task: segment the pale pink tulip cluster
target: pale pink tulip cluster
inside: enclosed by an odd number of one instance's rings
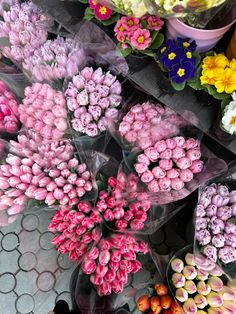
[[[109,224],[113,229],[122,230],[129,229],[135,231],[144,229],[145,223],[148,218],[148,211],[150,210],[151,206],[147,193],[141,193],[138,188],[138,177],[133,174],[126,175],[124,172],[120,172],[117,177],[117,179],[110,177],[108,180],[108,185],[109,189],[106,191],[101,191],[99,195],[99,199],[96,204],[95,209],[101,213],[103,217]]]
[[[58,37],[54,40],[48,40],[40,47],[36,49],[32,55],[28,58],[24,60],[23,67],[30,75],[33,79],[41,82],[46,81],[69,78],[78,73],[80,67],[84,64],[85,60],[85,55],[83,50],[80,45],[76,40],[69,38],[65,39],[61,37]]]
[[[142,267],[141,262],[137,260],[139,254],[148,254],[148,247],[146,243],[137,239],[131,235],[119,234],[113,234],[105,239],[100,240],[99,244],[91,249],[85,257],[82,263],[82,269],[85,274],[90,275],[90,280],[95,286],[99,296],[108,295],[112,293],[121,293],[123,290],[125,285],[128,281],[128,277],[129,273],[137,273]]]
[[[212,271],[208,272],[197,268],[196,263],[196,259],[194,255],[188,252],[183,259],[179,258],[174,258],[171,262],[172,275],[171,280],[175,288],[175,296],[177,300],[183,304],[184,313],[189,314],[197,314],[203,311],[203,313],[216,314],[236,313],[236,309],[235,300],[236,294],[234,290],[224,284],[221,278],[222,274],[223,274],[219,267],[214,268]]]
[[[60,210],[55,213],[49,225],[48,230],[56,234],[52,240],[52,244],[56,246],[58,253],[63,254],[68,254],[70,260],[77,262],[84,256],[91,247],[99,241],[101,235],[100,232],[99,225],[101,221],[101,217],[99,213],[95,213],[92,209],[91,205],[86,202],[79,202],[75,209],[69,210],[69,206],[61,206]]]
[[[61,140],[65,133],[67,129],[67,114],[64,94],[60,91],[57,91],[47,84],[35,83],[31,86],[26,87],[25,92],[25,97],[22,104],[19,107],[20,120],[26,129],[31,129],[38,133],[46,140]]]
[[[74,130],[82,134],[86,134],[91,137],[93,137],[106,130],[108,122],[112,119],[116,118],[118,114],[118,107],[120,106],[122,98],[121,95],[121,85],[117,78],[109,72],[105,72],[100,68],[95,70],[91,67],[85,67],[79,74],[73,77],[72,82],[70,82],[65,93],[67,101],[67,106],[72,114],[71,125]]]
[[[187,182],[189,182],[193,179],[194,175],[201,172],[203,168],[203,161],[201,161],[201,157],[200,142],[192,138],[186,139],[181,136],[178,137],[170,138],[166,140],[157,141],[154,146],[146,148],[142,154],[138,155],[137,159],[137,163],[134,164],[134,168],[140,177],[142,182],[146,184],[150,192],[155,193],[159,191],[181,190]]]
[[[227,186],[222,184],[216,185],[217,184],[212,184],[206,187],[201,193],[196,210],[196,220],[195,224],[196,234],[196,239],[198,242],[204,255],[214,262],[220,261],[222,263],[227,264],[236,262],[236,226],[231,220],[236,218],[236,191],[232,191],[230,192]]]
[[[33,55],[34,51],[46,42],[48,34],[47,30],[52,23],[52,19],[47,15],[37,6],[33,3],[31,1],[20,4],[11,5],[9,11],[4,11],[2,15],[3,19],[0,23],[0,37],[4,37],[9,40],[10,46],[6,46],[2,48],[2,51],[5,56],[11,59],[16,62],[21,63],[26,59]]]
[[[0,132],[12,133],[16,133],[19,127],[19,123],[18,116],[19,116],[18,109],[18,104],[13,93],[9,91],[7,86],[4,82],[0,80]]]
[[[138,104],[134,105],[123,118],[119,125],[119,132],[122,137],[126,141],[133,146],[143,149],[154,146],[157,141],[164,139],[169,138],[178,134],[180,128],[186,126],[186,121],[182,117],[178,115],[172,110],[159,104],[155,104],[151,102],[144,102],[146,103]]]
[[[62,162],[67,161],[73,158],[74,150],[70,140],[63,139],[61,140],[47,141],[45,142],[43,137],[31,129],[25,133],[18,135],[17,140],[19,141],[10,141],[10,152],[19,156],[29,158],[42,167],[46,170],[50,170],[50,169],[55,167]]]

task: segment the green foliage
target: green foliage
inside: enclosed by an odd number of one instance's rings
[[[98,19],[103,25],[108,26],[116,23],[120,18],[120,14],[119,13],[115,13],[107,20],[102,20],[102,21]],[[96,19],[96,16],[95,17]]]
[[[170,81],[173,88],[178,91],[182,91],[185,87],[186,83],[186,81],[182,83],[179,83],[179,84],[172,81]]]
[[[88,0],[77,0],[80,2],[84,4],[88,4]]]
[[[154,32],[153,34],[152,32],[152,42],[149,48],[149,49],[154,50],[158,49],[163,43],[164,41],[164,35],[158,32]]]
[[[119,44],[118,42],[117,47],[124,57],[126,57],[133,51],[131,47],[124,49],[122,47],[120,42]]]
[[[89,7],[87,7],[85,11],[84,18],[85,19],[90,21],[91,20],[95,17],[94,15],[94,11]]]

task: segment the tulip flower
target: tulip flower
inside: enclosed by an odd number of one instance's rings
[[[233,313],[235,313],[236,311],[235,300],[228,300],[223,302],[223,307],[232,312]]]
[[[172,298],[168,295],[164,295],[162,296],[161,297],[161,303],[162,309],[169,309],[171,305],[172,301]]]
[[[139,311],[144,312],[145,312],[149,310],[151,306],[149,298],[147,295],[144,295],[140,297],[139,298],[137,301],[137,307]]]
[[[183,261],[180,259],[175,258],[171,263],[171,266],[173,270],[174,271],[178,273],[181,273],[183,271],[184,265]]]
[[[211,307],[208,309],[208,314],[225,314],[225,312],[223,310],[225,309],[218,307],[219,308]]]
[[[211,291],[207,296],[206,299],[207,297],[208,304],[212,307],[218,307],[222,306],[223,302],[223,299],[221,295],[215,292]]]
[[[176,288],[175,295],[176,299],[182,303],[188,300],[188,292],[183,288],[178,288],[177,290]]]
[[[195,266],[196,265],[195,260],[195,258],[193,254],[189,253],[188,252],[185,256],[185,260],[187,264],[187,265],[191,266]]]
[[[178,288],[184,287],[186,281],[185,278],[182,274],[178,273],[174,273],[172,276],[172,282],[175,287]]]
[[[189,298],[183,305],[183,309],[186,314],[196,314],[197,312],[197,307],[193,299],[191,298]]]
[[[182,307],[175,302],[173,301],[171,305],[171,308],[170,309],[172,314],[182,314],[184,313]]]
[[[197,288],[195,284],[192,280],[188,280],[185,282],[184,289],[189,293],[187,294],[192,294],[196,293],[197,289]]]
[[[231,288],[226,286],[222,286],[224,287],[220,290],[220,294],[222,297],[224,302],[225,301],[231,301],[235,300],[236,296],[236,295],[235,291]]]
[[[203,281],[199,281],[197,284],[197,290],[198,294],[205,296],[209,294],[211,291],[211,290],[210,286]]]
[[[166,285],[159,283],[154,286],[156,292],[158,296],[162,296],[167,295],[168,291],[168,287]]]
[[[162,311],[162,307],[160,299],[158,296],[153,296],[150,301],[151,309],[152,310],[154,314],[158,314]]]
[[[195,279],[197,275],[197,271],[195,267],[193,266],[185,266],[182,272],[185,277],[187,280],[191,280]]]
[[[213,291],[218,292],[222,290],[223,288],[223,284],[222,280],[218,277],[210,277],[207,282],[207,283]]]
[[[198,308],[201,309],[205,309],[205,307],[206,307],[208,303],[206,297],[205,297],[202,295],[198,294],[194,297],[194,301]]]

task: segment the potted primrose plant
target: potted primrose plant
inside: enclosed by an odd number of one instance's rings
[[[155,52],[162,44],[164,40],[164,36],[159,32],[164,24],[164,23],[159,17],[155,16],[149,16],[147,15],[141,18],[136,18],[123,16],[120,20],[117,21],[115,28],[115,36],[118,42],[117,46],[120,51],[127,61],[129,65],[131,71],[137,71],[147,65],[149,61],[149,57],[155,57]]]
[[[156,55],[156,61],[159,66],[159,77],[158,84],[161,89],[165,92],[169,93],[173,93],[176,91],[180,91],[184,89],[187,82],[195,77],[200,58],[199,54],[196,50],[196,42],[191,40],[187,38],[178,38],[175,40],[168,39],[159,49]]]

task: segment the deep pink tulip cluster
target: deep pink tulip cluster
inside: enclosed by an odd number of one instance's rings
[[[3,81],[0,80],[0,132],[14,133],[18,130],[19,126],[19,122],[18,117],[19,116],[18,109],[18,104],[13,93],[9,91],[6,85]]]
[[[80,67],[85,61],[85,55],[83,50],[75,39],[67,38],[65,39],[61,37],[57,37],[57,39],[53,40],[47,40],[42,46],[35,50],[33,55],[26,59],[23,64],[23,68],[29,72],[33,79],[41,82],[46,81],[68,78],[78,73]]]
[[[178,134],[180,128],[186,125],[186,121],[182,117],[178,115],[172,110],[159,104],[155,104],[151,102],[146,102],[141,104],[137,104],[131,108],[128,112],[123,118],[119,126],[119,132],[122,137],[130,144],[139,148],[144,149],[155,145],[156,142],[163,139],[169,138]]]
[[[101,222],[101,218],[100,214],[92,211],[92,207],[88,203],[84,202],[79,202],[75,210],[71,210],[66,206],[62,206],[54,215],[48,228],[52,232],[56,234],[52,240],[52,244],[56,246],[58,253],[63,254],[68,254],[70,260],[72,261],[79,262],[80,258],[84,256],[91,247],[98,242],[100,238],[100,234],[99,223]]]
[[[196,239],[200,245],[204,254],[214,262],[218,260],[222,263],[228,264],[236,261],[236,227],[232,220],[236,218],[236,191],[230,191],[226,185],[218,184],[220,185],[212,184],[206,187],[201,193],[196,210],[196,221],[195,225],[196,231]]]
[[[200,173],[203,168],[203,161],[201,161],[201,157],[200,142],[192,138],[185,140],[185,138],[181,136],[178,137],[170,138],[166,140],[157,141],[154,146],[146,148],[142,154],[138,155],[137,159],[137,163],[135,163],[134,167],[136,171],[141,178],[141,181],[147,185],[149,191],[155,193],[159,191],[181,190],[187,182],[190,182],[193,178],[194,174]]]
[[[99,211],[104,217],[105,221],[109,222],[114,229],[121,230],[129,229],[135,231],[144,229],[144,224],[148,217],[148,211],[150,210],[151,206],[147,193],[143,193],[139,192],[138,187],[138,177],[133,174],[126,175],[124,172],[119,172],[117,179],[111,177],[108,179],[108,183],[109,189],[106,191],[101,191],[99,195],[99,199],[96,204],[95,209]]]
[[[85,67],[80,73],[79,75],[74,76],[72,80],[69,84],[65,94],[67,98],[67,107],[72,113],[71,125],[74,130],[82,134],[86,134],[91,137],[93,137],[106,130],[108,122],[112,119],[116,118],[118,114],[118,107],[120,106],[122,98],[121,95],[121,85],[114,75],[109,72],[105,72],[100,68],[95,70],[91,67]]]
[[[17,136],[18,141],[10,141],[10,152],[14,154],[23,158],[29,158],[39,165],[47,170],[53,168],[62,162],[67,161],[73,158],[74,149],[70,141],[65,139],[57,141],[56,140],[52,141],[47,141],[45,144],[44,138],[33,130],[27,130],[27,132]]]
[[[102,296],[111,294],[112,292],[119,293],[123,291],[125,285],[128,281],[128,274],[137,272],[142,268],[142,264],[137,259],[139,253],[144,254],[148,254],[148,247],[146,243],[137,239],[131,235],[119,234],[113,234],[106,239],[102,239],[96,247],[95,245],[85,257],[82,264],[82,269],[85,274],[90,275],[90,281],[96,286],[98,295]]]
[[[52,19],[47,15],[37,6],[33,3],[31,1],[20,4],[11,5],[9,11],[4,11],[2,16],[4,20],[0,22],[0,37],[4,37],[9,39],[10,45],[2,48],[3,55],[19,63],[23,62],[24,60],[33,55],[34,51],[46,42],[48,34],[47,30],[52,23]]]
[[[25,128],[33,130],[38,133],[46,140],[60,140],[64,135],[67,128],[67,114],[65,102],[65,98],[63,93],[55,90],[47,84],[35,83],[31,86],[26,87],[25,92],[25,97],[23,100],[23,104],[19,105],[20,120]]]

